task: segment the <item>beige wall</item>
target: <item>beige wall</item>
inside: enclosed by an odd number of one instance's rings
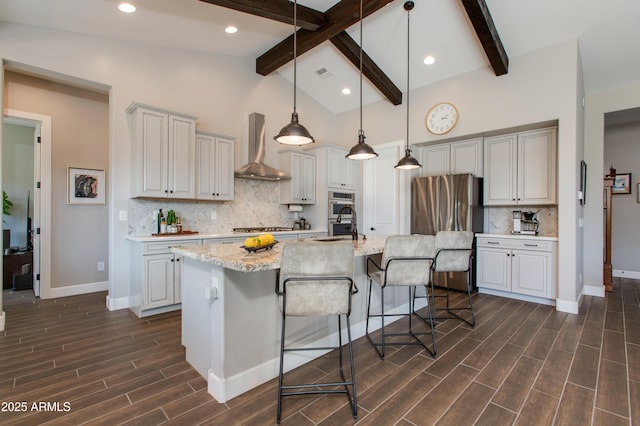
[[[5,82],[3,103],[5,108],[50,116],[52,125],[51,187],[51,239],[51,274],[50,281],[52,289],[83,284],[108,283],[108,270],[97,272],[97,262],[104,262],[108,266],[108,196],[106,205],[67,205],[67,170],[68,166],[105,170],[108,177],[109,111],[108,96],[106,95],[7,71],[5,75]]]

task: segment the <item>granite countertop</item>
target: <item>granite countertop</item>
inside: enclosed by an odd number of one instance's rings
[[[239,233],[228,232],[230,233],[205,233],[183,234],[174,234],[158,236],[154,236],[149,234],[129,234],[126,238],[127,240],[135,242],[147,242],[170,241],[174,241],[198,239],[219,238],[245,238],[249,236],[260,234],[265,232]],[[327,233],[327,229],[315,229],[313,230],[296,230],[286,231],[270,232],[275,236],[280,234],[284,235],[289,234],[310,234]]]
[[[282,248],[288,242],[286,241],[277,244],[270,249],[256,252],[249,252],[237,245],[233,244],[217,244],[198,246],[173,247],[172,251],[178,255],[234,270],[242,272],[255,272],[280,268]],[[382,253],[384,245],[387,236],[373,236],[365,240],[361,239],[353,242],[356,257],[365,256]]]

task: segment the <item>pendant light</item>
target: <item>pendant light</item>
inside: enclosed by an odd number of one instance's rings
[[[363,52],[363,38],[362,34],[363,20],[363,11],[362,0],[360,2],[360,128],[358,134],[358,143],[352,147],[350,151],[345,157],[354,160],[364,160],[374,158],[378,156],[371,146],[365,143],[365,138],[363,129],[362,108],[362,82],[363,70],[362,72],[363,64],[362,58]]]
[[[411,149],[409,145],[409,97],[410,87],[409,83],[410,53],[409,45],[410,37],[409,25],[410,23],[410,12],[414,6],[414,1],[408,1],[404,3],[404,8],[407,12],[407,77],[406,108],[407,112],[406,123],[406,134],[405,155],[398,163],[395,167],[396,169],[407,170],[415,169],[421,167],[421,165],[411,154]]]
[[[289,145],[303,145],[316,142],[305,127],[299,123],[298,115],[296,109],[297,75],[297,64],[296,60],[297,52],[297,0],[294,0],[294,15],[293,28],[294,46],[293,50],[294,58],[294,99],[293,112],[291,118],[291,122],[282,128],[279,133],[274,138],[278,143]]]

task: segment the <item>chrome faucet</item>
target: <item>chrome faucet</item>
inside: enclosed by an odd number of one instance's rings
[[[339,211],[338,216],[336,220],[337,223],[341,223],[343,211],[347,210],[347,209],[351,211],[352,213],[352,220],[350,226],[350,231],[352,238],[352,240],[358,240],[358,235],[356,217],[356,213],[355,209],[348,205],[344,205]]]

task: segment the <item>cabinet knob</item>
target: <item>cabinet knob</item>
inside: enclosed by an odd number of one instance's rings
[[[377,229],[373,227],[370,228],[371,231],[375,231]]]

